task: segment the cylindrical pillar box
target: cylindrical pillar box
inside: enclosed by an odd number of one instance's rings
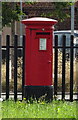
[[[39,17],[34,17],[36,18],[25,19],[27,20],[22,20],[22,23],[26,25],[26,30],[25,53],[25,85],[24,98],[25,96],[28,100],[31,96],[33,98],[35,97],[37,99],[42,96],[45,96],[45,99],[50,100],[52,100],[53,92],[53,87],[52,76],[52,72],[53,54],[53,34],[54,24],[58,23],[57,22],[57,21],[52,19]]]

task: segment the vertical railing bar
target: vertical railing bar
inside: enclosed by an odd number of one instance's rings
[[[57,49],[58,45],[58,35],[55,35],[55,58],[54,62],[55,60],[54,69],[54,95],[58,96],[57,95],[57,90],[58,78],[58,47]]]
[[[2,79],[1,74],[1,69],[2,65],[1,67],[2,59],[2,43],[1,45],[2,36],[0,34],[0,99],[1,97],[2,87],[1,83]]]
[[[10,43],[10,36],[8,34],[6,37],[6,100],[9,99],[9,55],[10,51],[9,47]]]
[[[71,35],[71,39],[70,44],[71,45],[70,52],[70,101],[73,101],[73,53],[74,55],[73,48],[73,43],[74,37],[75,36]]]
[[[18,37],[16,34],[14,37],[14,99],[16,102],[17,98],[17,49]]]
[[[23,58],[22,71],[22,99],[23,101],[24,93],[24,76],[25,64],[25,35],[23,35],[23,42],[22,40],[23,44],[22,42],[23,48]]]
[[[66,45],[66,37],[67,36],[63,35],[63,42],[62,55],[62,100],[65,99],[65,58],[66,60],[65,55],[65,51],[66,47],[65,49]]]

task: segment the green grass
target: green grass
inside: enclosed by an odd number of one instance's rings
[[[24,101],[20,102],[20,101],[15,102],[11,100],[7,101],[3,101],[2,104],[2,118],[77,118],[77,116],[78,112],[77,114],[78,103],[76,101],[72,102],[60,101],[53,101],[50,103],[46,103],[45,101],[37,103],[38,102],[34,101],[33,104],[27,103]]]

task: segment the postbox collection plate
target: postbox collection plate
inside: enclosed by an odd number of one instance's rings
[[[47,39],[45,38],[40,38],[39,41],[39,50],[47,50],[46,45],[47,47]]]

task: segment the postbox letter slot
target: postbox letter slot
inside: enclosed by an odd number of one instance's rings
[[[46,43],[47,45],[47,39],[45,38],[40,38],[39,41],[39,50],[46,50],[46,45],[47,47]]]
[[[36,35],[50,35],[50,32],[37,32]]]

